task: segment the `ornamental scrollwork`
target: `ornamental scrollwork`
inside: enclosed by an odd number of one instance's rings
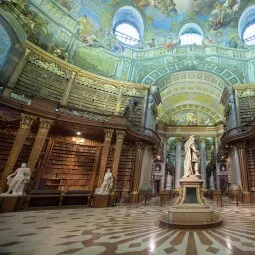
[[[127,87],[123,88],[123,95],[127,96],[136,97],[142,97],[146,96],[147,92],[147,90],[141,90],[134,88],[125,88]]]
[[[44,61],[39,57],[35,55],[30,55],[28,59],[28,61],[40,67],[57,75],[67,79],[68,78],[69,78],[68,74],[64,71],[59,68],[56,64],[57,63],[52,62],[48,62]]]
[[[95,89],[104,91],[116,94],[118,94],[120,89],[115,86],[103,83],[96,81],[84,76],[77,76],[75,80],[78,83]]]
[[[60,112],[66,114],[71,115],[76,117],[80,117],[89,119],[102,122],[108,122],[110,120],[110,116],[104,116],[90,112],[86,112],[74,110],[64,109],[60,109]]]
[[[255,89],[251,90],[253,89],[248,89],[244,91],[238,91],[237,93],[239,98],[240,98],[255,97]]]

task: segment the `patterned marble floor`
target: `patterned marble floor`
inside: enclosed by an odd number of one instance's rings
[[[32,211],[0,214],[0,254],[39,255],[64,254],[87,255],[103,254],[105,255],[122,254],[129,255],[144,254],[158,254],[163,255],[167,254],[208,255],[216,254],[221,255],[255,255],[255,204],[248,206],[237,206],[231,205],[221,208],[217,208],[224,220],[223,226],[202,230],[192,230],[164,229],[159,226],[159,217],[167,212],[168,206],[160,207],[157,205],[150,205],[146,207],[142,205],[133,206],[129,205],[98,209],[88,208]]]

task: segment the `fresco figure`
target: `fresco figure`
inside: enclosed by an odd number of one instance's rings
[[[200,175],[198,171],[198,152],[195,147],[195,136],[193,135],[191,135],[184,145],[185,156],[184,163],[184,177],[188,177],[191,175],[201,176]]]

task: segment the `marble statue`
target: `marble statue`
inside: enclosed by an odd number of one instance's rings
[[[213,191],[215,190],[215,186],[213,173],[212,175],[211,173],[210,182],[210,190]]]
[[[168,173],[167,177],[166,190],[171,190],[172,188],[172,176]]]
[[[26,167],[26,163],[22,163],[20,168],[17,168],[16,171],[7,177],[7,185],[9,186],[7,192],[3,193],[5,194],[9,194],[12,192],[13,195],[23,195],[24,191],[24,188],[26,184],[30,179],[31,175],[30,168],[28,168]]]
[[[107,173],[106,171],[104,178],[104,181],[100,188],[98,188],[95,190],[95,194],[107,195],[108,194],[111,192],[113,185],[113,176],[110,170],[111,169],[107,169]]]
[[[191,135],[188,140],[184,145],[185,156],[184,163],[184,177],[188,177],[191,175],[201,176],[200,175],[198,171],[198,152],[195,147],[195,136],[193,135]]]

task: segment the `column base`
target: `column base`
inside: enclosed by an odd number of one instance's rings
[[[130,202],[133,203],[138,203],[138,196],[139,196],[138,192],[131,192],[130,197]]]
[[[246,203],[251,203],[251,193],[249,192],[243,192],[243,201],[244,205]]]

